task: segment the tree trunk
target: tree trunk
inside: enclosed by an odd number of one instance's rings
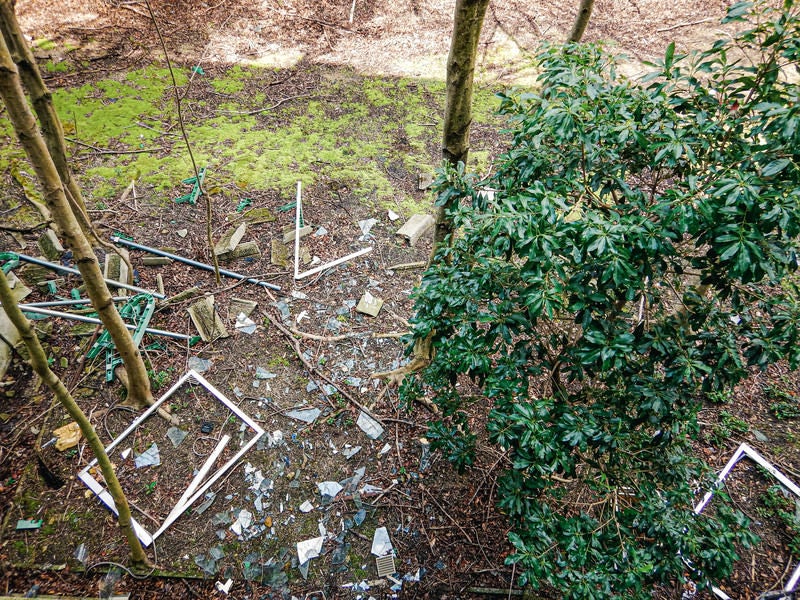
[[[567,41],[576,43],[581,41],[582,37],[587,26],[593,9],[594,0],[581,0],[578,13],[575,19],[572,30]]]
[[[64,186],[67,198],[84,234],[111,253],[118,252],[110,243],[103,240],[96,232],[91,223],[80,188],[68,165],[66,145],[61,123],[52,101],[52,96],[41,77],[36,61],[17,22],[13,0],[0,0],[0,33],[4,38],[12,59],[16,65],[24,86],[30,96],[35,111],[49,152]],[[133,268],[125,254],[120,253],[132,276]]]
[[[117,508],[119,525],[127,540],[130,549],[132,561],[136,564],[146,564],[148,560],[132,526],[130,508],[104,447],[89,420],[74,400],[69,391],[62,382],[49,367],[46,354],[27,320],[15,302],[5,274],[0,269],[0,301],[9,319],[20,333],[28,352],[31,366],[36,373],[53,392],[68,414],[79,426],[82,433],[96,458],[111,495]]]
[[[447,63],[446,88],[446,101],[442,151],[444,160],[455,166],[460,162],[466,164],[469,148],[469,132],[472,119],[472,99],[474,72],[480,35],[489,0],[457,0],[454,15],[454,28]],[[436,207],[433,253],[453,230],[452,224],[446,216],[446,212],[450,204]]]
[[[88,296],[119,352],[129,373],[131,385],[128,391],[132,400],[139,403],[152,404],[153,400],[145,366],[140,354],[114,305],[109,291],[105,284],[95,255],[70,208],[61,180],[26,100],[21,84],[18,72],[3,38],[0,35],[0,96],[5,104],[9,118],[43,188],[44,199],[68,246],[73,252],[77,267],[81,273]]]

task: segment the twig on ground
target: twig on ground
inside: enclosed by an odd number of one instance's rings
[[[300,98],[309,97],[314,97],[307,94],[298,94],[300,95],[291,96],[284,98],[271,106],[249,111],[227,111],[223,110],[217,111],[218,114],[235,115],[253,115],[269,111],[278,107],[288,101]]]
[[[65,137],[66,140],[81,146],[94,150],[96,154],[107,155],[117,155],[136,154],[158,152],[166,149],[163,147],[158,147],[145,149],[131,150],[111,150],[100,148],[73,138]]]
[[[311,340],[327,342],[334,342],[356,338],[385,339],[389,338],[394,339],[400,338],[408,333],[406,332],[390,332],[384,333],[356,332],[334,336],[325,336],[303,332],[291,326],[289,330],[292,334]]]
[[[470,544],[475,544],[466,531],[445,509],[439,503],[434,496],[429,493],[427,495],[440,510],[453,524],[455,524]]]
[[[665,28],[657,29],[656,32],[661,33],[671,31],[676,29],[695,25],[705,23],[711,21],[715,21],[718,19],[715,17],[708,17],[695,21],[682,23],[671,26]]]
[[[427,261],[416,261],[418,262],[403,263],[392,265],[386,268],[386,270],[408,270],[412,269],[423,268],[427,265]]]

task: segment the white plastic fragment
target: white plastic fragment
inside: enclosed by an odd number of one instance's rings
[[[227,595],[232,587],[233,581],[232,579],[228,579],[224,584],[218,580],[215,584],[215,586],[218,591]]]
[[[400,215],[391,210],[388,210],[388,217],[390,221],[395,221],[399,219]]]
[[[302,565],[310,560],[319,556],[321,551],[324,540],[324,537],[320,536],[320,537],[313,538],[297,542],[298,563]]]
[[[378,422],[363,411],[361,411],[357,420],[358,427],[371,439],[377,439],[384,433],[384,429]]]
[[[378,454],[382,456],[390,452],[391,448],[390,444],[386,443],[381,449]]]
[[[306,513],[310,512],[314,509],[313,505],[310,501],[306,500],[299,507],[299,509],[302,513]]]
[[[392,551],[392,544],[389,537],[388,531],[386,527],[380,527],[375,530],[372,543],[371,553],[376,556],[380,557],[385,555]]]

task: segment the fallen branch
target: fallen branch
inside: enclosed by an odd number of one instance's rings
[[[226,110],[217,111],[218,114],[235,115],[253,115],[272,110],[291,100],[307,97],[314,97],[307,94],[298,94],[300,95],[291,96],[284,98],[271,106],[249,111],[224,111]]]
[[[0,230],[4,231],[25,233],[34,231],[42,227],[49,226],[52,222],[52,220],[46,220],[48,221],[43,221],[31,226],[24,227],[18,226],[0,225]]]
[[[265,310],[265,315],[272,324],[289,339],[297,355],[308,371],[336,389],[338,393],[350,403],[368,415],[382,426],[384,425],[382,421],[375,414],[362,404],[356,400],[347,392],[339,386],[313,365],[306,360],[300,347],[299,340],[293,336],[291,331],[282,324],[269,312]]]
[[[416,261],[418,262],[404,263],[397,264],[387,267],[386,271],[387,270],[407,270],[419,268],[423,268],[427,266],[427,261]]]
[[[293,334],[300,337],[316,341],[330,342],[334,342],[357,338],[384,339],[399,339],[408,334],[410,332],[392,332],[382,333],[358,332],[345,334],[334,336],[325,336],[304,332],[293,327],[288,330]]]
[[[710,17],[690,22],[682,23],[668,27],[655,30],[658,33],[666,32],[674,30],[679,28],[691,26],[711,21],[715,21],[718,19],[715,17]]]
[[[159,147],[146,149],[130,150],[111,150],[105,149],[71,138],[65,137],[66,140],[81,146],[94,150],[97,154],[106,155],[120,155],[131,154],[150,153],[164,150],[164,147]]]

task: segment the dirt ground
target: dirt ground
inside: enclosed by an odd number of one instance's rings
[[[214,236],[248,219],[247,209],[265,209],[273,219],[249,224],[246,240],[257,241],[263,256],[229,263],[226,267],[281,287],[281,292],[226,280],[218,287],[209,274],[176,263],[145,268],[141,252],[131,252],[142,288],[156,289],[159,274],[169,297],[196,284],[212,294],[230,336],[194,346],[166,339],[146,352],[162,394],[199,358],[212,361],[203,375],[266,431],[266,435],[148,550],[162,572],[194,576],[194,579],[115,577],[113,562],[124,562],[125,549],[114,520],[73,475],[87,464],[86,449],[61,454],[51,446],[38,450],[65,417],[18,360],[2,385],[7,401],[0,415],[0,512],[7,525],[0,546],[4,593],[68,593],[92,596],[109,589],[136,598],[222,597],[214,582],[232,579],[231,598],[479,598],[516,594],[513,568],[506,565],[508,523],[494,508],[494,479],[506,460],[494,447],[481,443],[474,469],[459,477],[440,456],[426,452],[424,408],[409,413],[398,405],[397,393],[369,375],[401,365],[405,349],[396,334],[406,331],[419,270],[396,267],[426,259],[431,247],[426,237],[414,248],[395,235],[398,225],[385,210],[362,204],[347,186],[329,183],[304,190],[304,218],[315,232],[302,240],[307,253],[325,263],[370,244],[372,252],[294,284],[290,266],[272,264],[271,247],[293,224],[294,212],[284,209],[293,198],[275,192],[233,193],[252,202],[245,210],[215,215]],[[178,2],[152,2],[171,57],[180,65],[202,64],[209,71],[235,64],[269,65],[298,75],[284,90],[287,96],[314,82],[301,76],[307,65],[374,75],[442,79],[454,3],[416,0],[407,3],[293,0]],[[51,87],[70,87],[163,59],[145,2],[88,0],[54,3],[18,0],[21,27],[34,39],[54,40],[57,47],[36,50],[40,61],[53,60],[65,45],[78,48],[69,58],[81,68],[47,74]],[[188,438],[175,448],[166,437],[169,424],[156,415],[139,427],[128,444],[134,457],[157,443],[161,465],[140,468],[118,455],[122,484],[130,493],[143,526],[154,531],[224,434],[232,438],[217,464],[227,461],[253,431],[199,386],[184,386],[166,401]],[[792,479],[800,478],[800,454],[795,377],[777,367],[765,374],[755,374],[728,404],[710,404],[701,415],[703,432],[696,445],[711,465],[721,468],[741,441],[756,447]],[[683,51],[716,39],[727,2],[617,1],[597,3],[585,40],[606,40],[630,57],[629,71],[641,70],[640,61],[656,59],[671,40]],[[785,582],[794,569],[793,532],[779,516],[794,509],[767,492],[773,482],[750,466],[735,470],[730,495],[756,524],[764,543],[744,555],[726,590],[737,598],[752,598]],[[484,30],[480,78],[499,86],[523,81],[525,59],[542,39],[563,40],[571,25],[574,7],[560,3],[492,2]],[[90,345],[94,326],[75,337],[72,323],[39,321],[40,327],[52,327],[49,342],[57,367],[108,444],[127,426],[133,414],[118,405],[120,386],[104,383],[102,361],[78,360]],[[142,187],[134,211],[129,200],[109,205],[100,216],[109,229],[137,230],[137,241],[208,260],[201,205],[158,204],[155,190]],[[385,526],[396,553],[396,582],[378,577],[371,547],[375,530]],[[193,334],[183,301],[158,311],[152,322],[160,329]],[[332,533],[305,575],[298,568],[296,543],[323,535],[321,528]],[[257,302],[252,335],[234,328],[233,297]],[[422,203],[429,201],[413,174],[386,165],[398,190]],[[379,318],[366,316],[354,308],[365,292],[385,300]],[[357,422],[364,411],[380,419],[385,433],[372,440]],[[37,235],[5,236],[0,251],[34,243]],[[494,153],[502,140],[482,130],[473,143]],[[43,519],[41,530],[14,530],[17,519]],[[345,488],[331,499],[320,492],[322,482],[336,482]],[[378,220],[363,237],[357,223],[373,218]],[[253,522],[238,534],[234,523],[245,520],[249,512]],[[320,411],[311,423],[304,422],[308,408]],[[424,151],[434,157],[439,152],[434,139]],[[75,558],[82,543],[88,557]]]

